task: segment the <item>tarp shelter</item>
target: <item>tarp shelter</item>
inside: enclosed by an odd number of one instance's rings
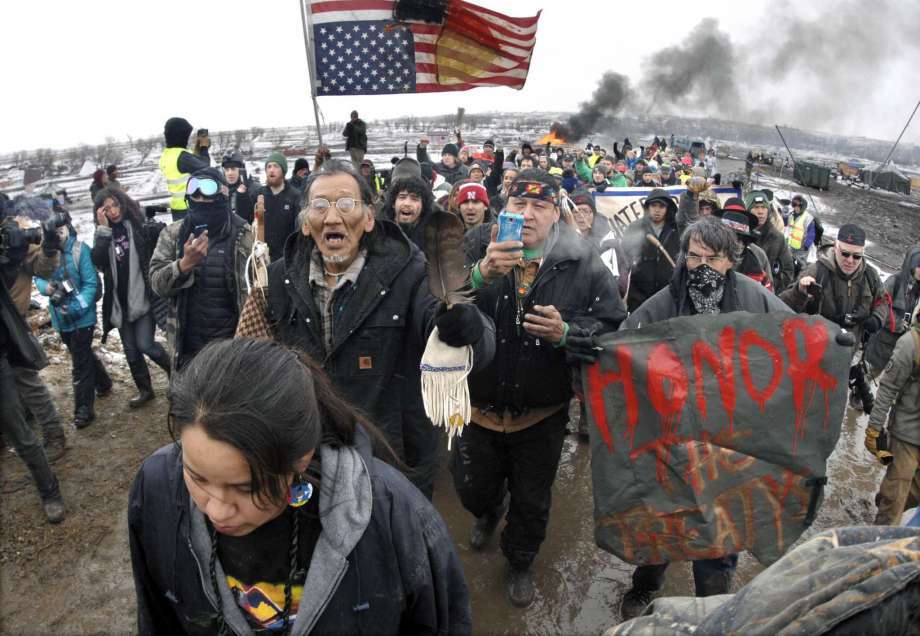
[[[83,164],[79,172],[79,177],[88,177],[93,175],[93,174],[98,168],[97,164],[90,159],[86,159]]]
[[[880,171],[866,170],[861,171],[861,177],[864,183],[869,184],[874,187],[884,189],[890,191],[909,195],[911,191],[911,180],[894,166],[889,166]]]

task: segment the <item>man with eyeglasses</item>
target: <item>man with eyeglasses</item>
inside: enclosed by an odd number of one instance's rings
[[[878,272],[866,263],[864,256],[866,235],[861,227],[848,223],[839,229],[834,247],[820,253],[816,262],[810,264],[803,272],[796,283],[779,296],[796,311],[820,315],[854,333],[856,349],[865,338],[881,329],[888,307]],[[850,385],[864,412],[872,411],[872,396],[860,365],[855,363],[850,370]]]
[[[421,409],[419,365],[429,337],[436,325],[440,340],[453,347],[472,346],[474,370],[489,364],[494,352],[494,329],[491,321],[472,304],[455,304],[449,308],[429,292],[425,256],[392,219],[375,218],[372,189],[351,162],[328,160],[305,183],[304,205],[299,216],[300,231],[288,237],[282,257],[269,266],[268,315],[279,341],[302,350],[320,364],[342,396],[370,417],[411,470],[408,477],[430,498],[439,455],[437,445],[443,438]]]
[[[220,169],[204,168],[193,173],[186,184],[187,217],[167,226],[160,234],[149,268],[150,285],[154,293],[168,300],[167,337],[173,370],[180,369],[207,344],[214,340],[233,337],[247,294],[246,263],[252,249],[253,235],[250,226],[238,216],[230,212],[228,185]]]
[[[740,248],[735,231],[717,217],[704,217],[690,224],[681,237],[679,260],[670,284],[647,300],[622,323],[620,330],[637,328],[679,316],[726,313],[740,311],[755,313],[790,312],[790,308],[762,285],[734,270],[735,258]],[[657,595],[663,584],[668,564],[638,566],[632,575],[632,588],[625,593],[621,606],[621,616],[624,621],[639,615]],[[708,596],[728,593],[737,562],[737,554],[725,557],[692,561],[696,596]]]

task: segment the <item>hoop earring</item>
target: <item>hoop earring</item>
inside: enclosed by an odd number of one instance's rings
[[[288,497],[288,505],[294,508],[298,508],[303,506],[308,503],[312,496],[313,492],[313,486],[305,480],[302,473],[298,473],[291,485]]]

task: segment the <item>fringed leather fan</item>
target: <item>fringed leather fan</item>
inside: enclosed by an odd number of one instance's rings
[[[461,435],[463,428],[471,418],[471,406],[467,378],[473,366],[473,351],[471,346],[452,347],[440,340],[436,326],[429,336],[420,366],[423,403],[427,415],[435,426],[443,426],[448,434],[448,449],[450,449],[453,437]],[[463,242],[465,230],[463,223],[456,215],[438,210],[433,212],[425,231],[425,249],[427,260],[429,290],[433,295],[445,303],[448,308],[456,304],[470,302],[470,296],[462,291],[466,285],[468,274],[464,267],[464,257]]]

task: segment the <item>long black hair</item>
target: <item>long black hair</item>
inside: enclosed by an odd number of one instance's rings
[[[283,503],[288,493],[287,478],[298,472],[297,463],[320,444],[335,447],[355,445],[356,425],[360,424],[370,437],[377,456],[399,468],[399,461],[379,431],[357,410],[340,397],[321,368],[305,354],[296,352],[275,341],[264,339],[238,338],[211,342],[173,380],[170,387],[168,425],[173,439],[179,439],[183,428],[198,424],[210,438],[233,446],[244,456],[250,468],[253,498],[258,505]]]
[[[114,199],[118,204],[122,211],[123,216],[133,221],[135,225],[140,226],[144,224],[145,216],[137,202],[123,191],[117,188],[104,188],[98,192],[94,198],[93,204],[96,209],[102,206],[108,198]]]

